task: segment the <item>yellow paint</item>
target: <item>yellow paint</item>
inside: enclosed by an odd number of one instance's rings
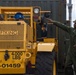
[[[37,51],[42,52],[52,52],[54,48],[55,44],[56,43],[38,43]]]
[[[16,74],[16,73],[25,73],[25,70],[26,68],[25,68],[25,64],[23,60],[25,55],[25,52],[17,52],[19,56],[19,58],[17,59],[17,57],[15,57],[15,52],[14,53],[13,52],[8,52],[8,55],[9,55],[9,59],[7,59],[7,61],[5,61],[4,56],[5,55],[5,52],[0,52],[0,74]],[[16,66],[20,64],[20,67]],[[20,53],[22,53],[21,55]],[[10,64],[12,64],[11,66]],[[20,55],[19,54],[20,54]]]
[[[53,75],[56,75],[56,63],[54,59],[53,66]]]
[[[32,65],[35,65],[31,67],[34,68],[35,68],[36,56],[37,52],[40,51],[46,52],[50,52],[54,49],[57,50],[58,45],[56,44],[58,44],[56,39],[54,38],[44,38],[44,41],[42,43],[38,42],[37,41],[36,30],[37,32],[36,28],[36,24],[38,23],[34,22],[33,15],[34,17],[33,7],[0,7],[0,14],[4,14],[4,21],[0,21],[0,74],[22,74],[26,73],[26,66],[28,62],[29,61],[30,61]],[[25,16],[25,21],[15,21],[15,19],[11,16],[14,16],[17,12],[21,12],[23,15],[28,17],[27,19]],[[16,52],[20,53],[21,51],[22,55],[18,54],[20,58],[20,59],[15,58],[18,56],[12,55],[13,52],[18,53]],[[4,57],[6,53],[6,50],[8,50],[9,60],[8,58],[6,62]],[[39,20],[41,20],[41,14],[47,12],[51,12],[49,11],[40,11],[39,14]],[[18,64],[22,65],[19,68],[15,67],[14,66],[15,63],[16,65]],[[27,24],[26,20],[30,21]],[[42,9],[39,6],[40,10]],[[20,25],[17,24],[20,23]],[[3,68],[2,66],[3,63]],[[8,16],[9,14],[9,18]],[[12,66],[14,67],[11,67]]]

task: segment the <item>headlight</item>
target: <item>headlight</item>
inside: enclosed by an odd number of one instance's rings
[[[39,13],[40,9],[38,8],[34,8],[34,13],[37,14]]]

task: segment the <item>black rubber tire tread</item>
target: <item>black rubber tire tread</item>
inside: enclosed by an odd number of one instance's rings
[[[39,52],[37,53],[36,62],[36,68],[35,75],[53,75],[53,63],[55,59],[55,51],[51,51],[53,52]]]

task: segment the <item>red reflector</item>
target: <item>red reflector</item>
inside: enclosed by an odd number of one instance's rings
[[[35,14],[34,19],[38,19],[38,17],[40,16],[36,15]]]

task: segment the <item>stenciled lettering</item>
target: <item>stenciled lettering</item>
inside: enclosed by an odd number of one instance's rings
[[[0,31],[0,35],[18,35],[18,31]]]

